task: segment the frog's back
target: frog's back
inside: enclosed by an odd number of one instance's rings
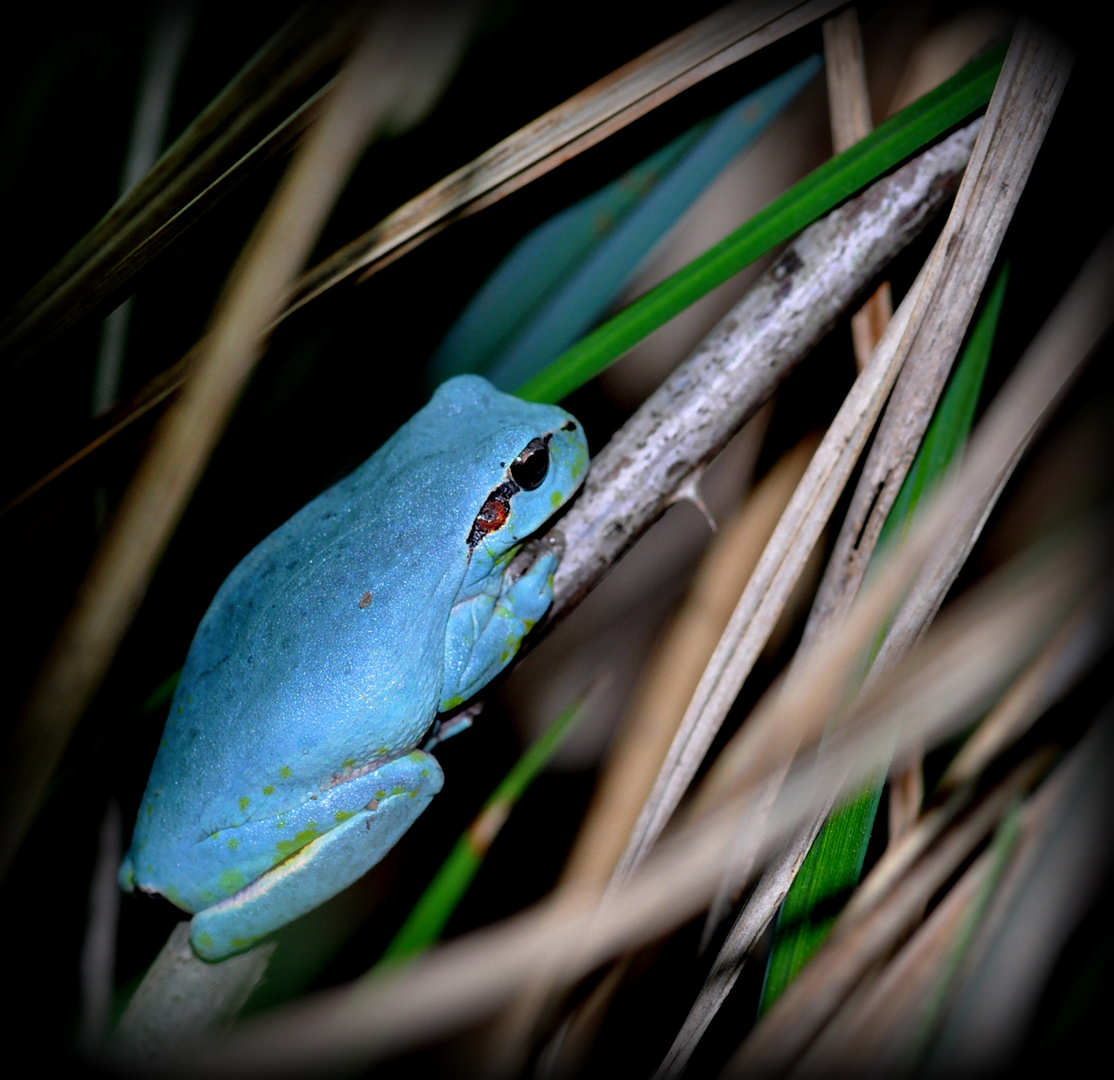
[[[203,619],[189,651],[139,815],[131,850],[170,865],[183,849],[227,829],[282,816],[320,796],[323,790],[417,745],[435,715],[443,679],[446,625],[468,565],[470,529],[488,493],[499,483],[513,457],[537,431],[532,411],[545,408],[512,401],[476,379],[462,378],[440,393],[362,466],[306,506],[247,555],[224,582]]]

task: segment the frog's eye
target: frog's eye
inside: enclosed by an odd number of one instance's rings
[[[548,472],[550,461],[547,439],[535,438],[529,443],[512,464],[510,468],[510,475],[520,488],[528,491],[536,489],[544,480]]]

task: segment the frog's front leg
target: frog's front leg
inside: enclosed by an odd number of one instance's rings
[[[375,798],[365,806],[227,899],[194,915],[191,926],[191,941],[196,952],[206,960],[218,960],[251,946],[260,938],[324,902],[366,873],[395,845],[442,787],[443,773],[433,756],[417,750],[379,766],[361,780],[366,781],[374,776]]]
[[[440,708],[444,711],[471,697],[505,667],[517,651],[522,639],[549,608],[553,595],[553,575],[560,561],[561,547],[551,544],[543,547],[539,546],[519,554],[533,559],[531,566],[519,575],[514,574],[514,564],[499,581],[500,591],[495,596],[482,592],[459,602],[451,613],[446,641],[445,678]]]

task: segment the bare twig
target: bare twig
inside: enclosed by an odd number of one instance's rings
[[[703,466],[758,409],[828,329],[861,287],[921,230],[963,171],[980,122],[976,120],[805,230],[684,363],[649,398],[597,456],[582,493],[559,525],[567,540],[567,553],[556,575],[553,618],[577,603],[645,528],[686,490]]]
[[[171,1055],[193,1047],[202,1036],[214,1034],[235,1018],[264,974],[275,944],[269,943],[214,965],[197,959],[189,943],[189,921],[182,921],[176,926],[132,998],[107,1048],[111,1057],[133,1069],[166,1062]]]

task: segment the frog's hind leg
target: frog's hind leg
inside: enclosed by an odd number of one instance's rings
[[[224,901],[197,913],[191,923],[191,942],[198,955],[207,960],[218,960],[254,945],[261,938],[324,902],[366,873],[397,843],[442,786],[443,774],[434,757],[421,751],[415,751],[382,765],[374,774],[382,780],[376,799]]]

